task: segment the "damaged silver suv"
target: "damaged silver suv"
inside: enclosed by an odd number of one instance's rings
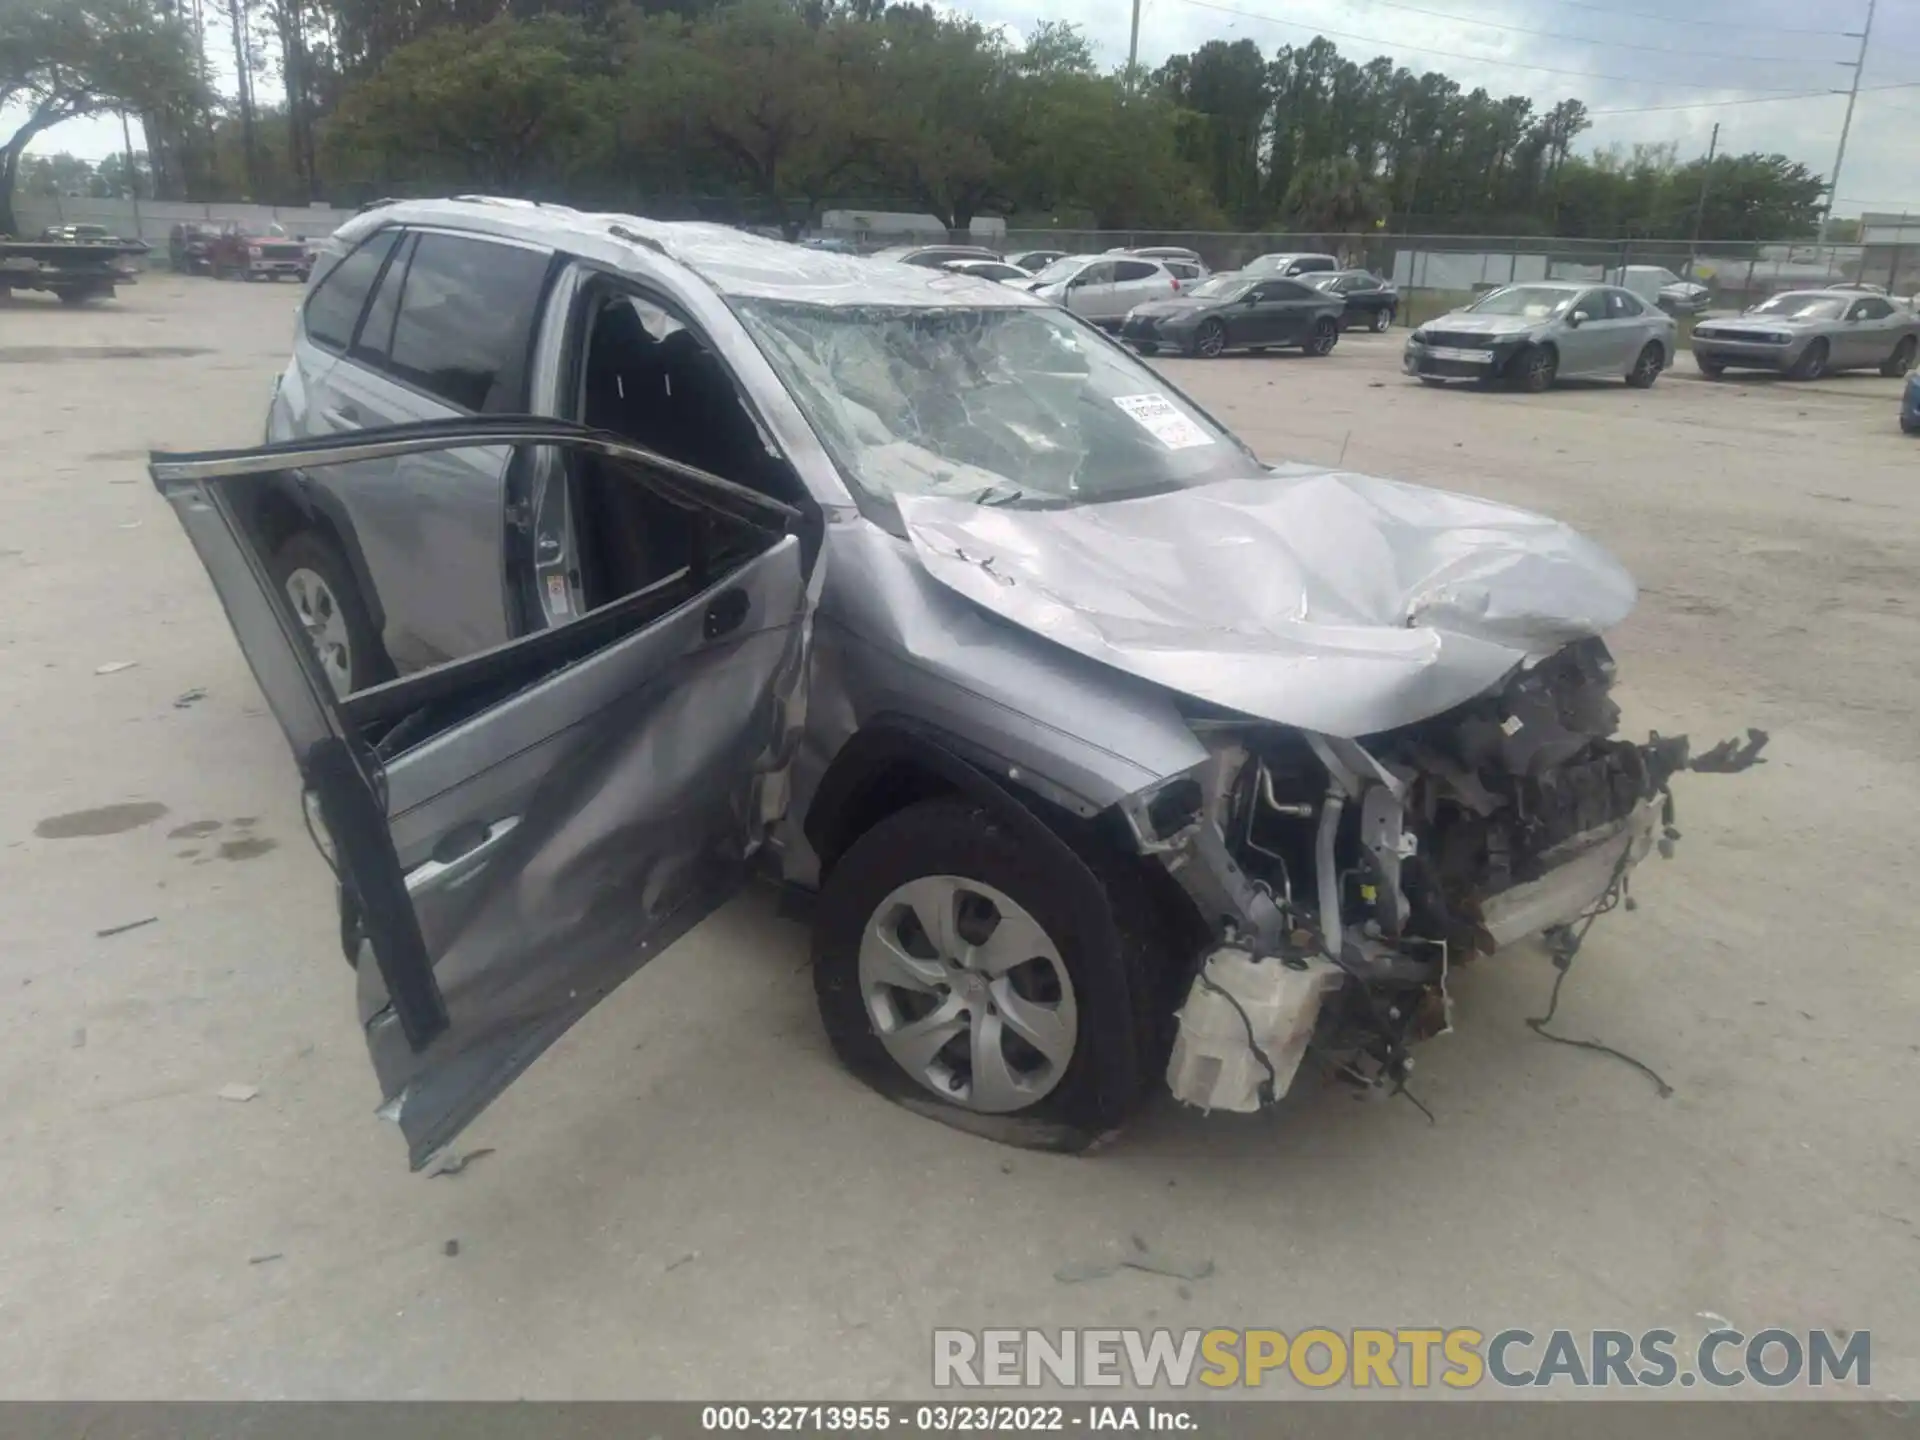
[[[966,1128],[1024,1144],[1078,1149],[1113,1131],[1159,1082],[1195,1106],[1250,1111],[1283,1095],[1302,1066],[1365,1088],[1399,1084],[1413,1043],[1446,1025],[1449,967],[1606,905],[1657,837],[1686,743],[1619,739],[1603,632],[1629,612],[1635,586],[1606,553],[1558,524],[1484,501],[1304,466],[1269,467],[1160,376],[1072,315],[1009,288],[961,275],[806,250],[721,229],[483,200],[389,204],[350,221],[319,260],[260,449],[153,457],[151,471],[202,559],[299,766],[314,837],[338,876],[342,937],[386,1107],[421,1165],[587,1010],[757,873],[811,897],[818,1007],[839,1056],[880,1091]]]

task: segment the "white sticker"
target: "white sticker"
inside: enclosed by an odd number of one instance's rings
[[[565,616],[571,613],[570,595],[566,577],[560,573],[547,576],[548,600],[550,613],[555,616]]]
[[[1500,726],[1503,732],[1510,738],[1524,728],[1524,723],[1518,716],[1509,716]]]
[[[1163,394],[1155,393],[1114,397],[1114,403],[1169,449],[1180,449],[1211,445],[1216,442],[1202,428],[1178,409]]]

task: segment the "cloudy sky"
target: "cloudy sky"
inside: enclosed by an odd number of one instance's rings
[[[1717,120],[1722,151],[1778,150],[1824,174],[1832,167],[1845,109],[1847,84],[1868,0],[1623,0],[1616,6],[1597,0],[1141,0],[1140,60],[1150,66],[1211,39],[1252,39],[1267,53],[1323,33],[1357,63],[1384,54],[1414,70],[1440,69],[1467,87],[1531,95],[1541,110],[1566,97],[1582,98],[1595,114],[1586,146],[1676,141],[1683,156],[1703,153]],[[1920,7],[1909,0],[1880,0],[1835,213],[1920,208]],[[1125,62],[1130,18],[1127,0],[977,0],[960,8],[1018,31],[1036,14],[1081,25],[1108,66]],[[118,120],[75,121],[43,135],[32,149],[97,158],[119,147]]]

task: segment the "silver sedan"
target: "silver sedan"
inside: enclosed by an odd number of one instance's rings
[[[1622,287],[1582,283],[1542,281],[1511,285],[1487,294],[1472,305],[1420,326],[1409,338],[1402,367],[1426,383],[1437,384],[1450,379],[1503,380],[1533,394],[1546,390],[1559,378],[1617,377],[1638,388],[1650,387],[1672,360],[1676,343],[1676,322]]]
[[[1888,377],[1900,377],[1912,369],[1920,346],[1920,317],[1885,296],[1838,289],[1787,292],[1773,296],[1738,317],[1700,322],[1693,330],[1692,346],[1697,367],[1709,378],[1717,378],[1728,368],[1765,369],[1805,381],[1838,370],[1873,367]]]

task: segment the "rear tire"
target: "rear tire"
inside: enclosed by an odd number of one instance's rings
[[[1827,341],[1823,338],[1814,340],[1801,355],[1788,372],[1788,378],[1798,381],[1809,381],[1816,380],[1826,373],[1831,348]]]
[[[889,815],[855,841],[828,873],[820,895],[814,932],[814,975],[817,1006],[835,1052],[855,1075],[890,1099],[961,1129],[1032,1148],[1077,1152],[1117,1130],[1144,1097],[1165,1056],[1164,998],[1152,982],[1153,924],[1140,924],[1142,886],[1109,883],[1063,842],[1051,845],[967,798],[929,800]],[[1046,956],[1009,969],[983,993],[963,965],[944,964],[938,928],[964,942],[961,955],[983,956],[1009,915],[1001,900],[1020,912],[1029,947]],[[1047,1057],[1018,1037],[1014,1014],[1029,1020],[1071,1021],[1071,1051]],[[914,1026],[952,1035],[938,1050],[914,1056],[913,1070],[894,1051],[911,1049],[900,1033]],[[996,1056],[1021,1083],[1012,1091],[975,1082],[974,1054]],[[904,968],[875,958],[905,953],[913,978],[898,986],[887,982]],[[900,895],[916,885],[927,898]],[[989,905],[985,920],[969,906]]]
[[[1375,310],[1370,321],[1370,328],[1373,333],[1384,333],[1390,329],[1395,319],[1395,313],[1391,308]]]
[[[1644,389],[1651,388],[1657,380],[1664,366],[1664,352],[1658,342],[1649,342],[1641,351],[1632,370],[1625,376],[1628,387]]]
[[[1899,378],[1905,376],[1913,367],[1917,348],[1915,337],[1909,336],[1902,339],[1896,347],[1891,357],[1880,366],[1880,374],[1888,378]]]

